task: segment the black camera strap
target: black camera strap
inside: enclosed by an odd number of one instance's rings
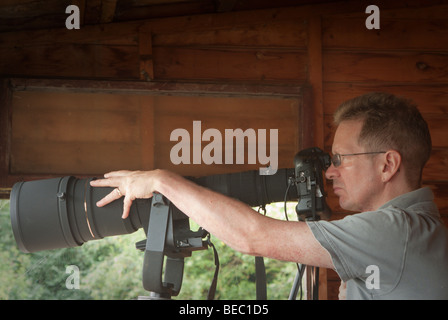
[[[266,272],[265,268],[264,259],[263,257],[256,256],[255,259],[255,263],[256,285],[256,299],[259,300],[267,300],[267,287]]]
[[[256,255],[255,260],[255,265],[256,287],[256,299],[259,300],[267,300],[267,288],[266,271],[265,267],[264,258]],[[263,203],[259,208],[258,212],[261,213],[266,216],[266,207]]]
[[[218,254],[218,253],[214,245],[211,241],[210,236],[210,234],[208,234],[207,241],[209,246],[213,247],[214,256],[215,270],[213,279],[207,296],[207,300],[214,300],[217,284],[218,276],[220,265]]]

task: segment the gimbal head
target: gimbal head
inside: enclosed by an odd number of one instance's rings
[[[137,243],[135,247],[145,252],[143,266],[143,285],[144,289],[151,292],[151,299],[168,299],[179,294],[183,278],[184,261],[184,257],[190,257],[192,251],[207,249],[209,244],[203,239],[209,234],[201,228],[195,232],[190,230],[188,218],[175,207],[170,204],[170,201],[160,194],[156,193],[152,197],[151,211],[147,231],[147,239]],[[163,265],[166,255],[164,278],[162,282]]]

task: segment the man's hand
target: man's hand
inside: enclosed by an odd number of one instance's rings
[[[158,169],[153,171],[116,171],[105,174],[103,179],[94,180],[89,184],[93,187],[115,187],[115,189],[101,200],[97,202],[97,206],[100,207],[104,206],[124,196],[123,214],[122,217],[124,219],[128,217],[132,203],[136,199],[146,199],[151,198],[153,194],[156,190],[154,189],[156,177],[159,173]]]

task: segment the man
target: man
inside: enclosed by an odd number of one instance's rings
[[[420,189],[422,170],[431,153],[431,140],[427,126],[416,107],[407,101],[388,94],[372,93],[353,99],[341,105],[335,115],[335,121],[338,126],[334,138],[332,164],[326,173],[327,178],[333,180],[333,187],[342,208],[362,213],[349,216],[339,221],[299,222],[289,222],[272,219],[259,214],[245,204],[197,185],[173,173],[162,170],[143,172],[117,171],[105,175],[105,179],[92,181],[92,187],[117,187],[114,191],[98,202],[97,206],[103,206],[124,196],[123,218],[127,217],[132,201],[137,198],[150,198],[153,192],[160,192],[182,211],[204,228],[238,251],[249,254],[334,269],[347,285],[347,299],[448,299],[448,234],[442,223],[430,189]],[[376,272],[373,283],[369,283],[372,270]]]

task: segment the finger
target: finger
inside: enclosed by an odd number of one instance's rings
[[[129,215],[131,206],[133,201],[132,200],[129,196],[125,196],[123,204],[123,210],[122,219],[126,219]]]
[[[90,183],[91,186],[96,187],[116,187],[120,184],[119,183],[118,179],[114,178],[108,178],[106,179],[102,179],[92,180]]]
[[[120,198],[121,198],[121,196],[117,191],[117,189],[115,189],[107,195],[96,203],[98,207],[102,207]]]
[[[118,177],[125,176],[129,175],[132,171],[126,170],[121,170],[117,171],[113,171],[105,174],[104,176],[105,178]]]

